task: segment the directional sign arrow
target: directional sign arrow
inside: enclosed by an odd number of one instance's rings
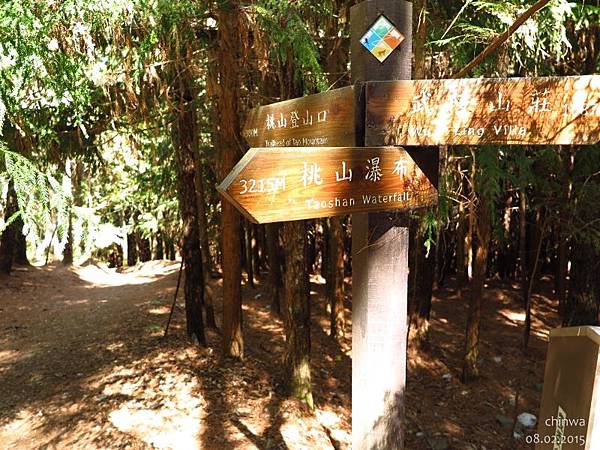
[[[593,144],[600,141],[600,76],[578,76],[573,77],[483,79],[419,80],[375,82],[367,84],[366,131],[368,143],[384,145],[402,145],[483,144],[488,143],[511,144]]]
[[[366,147],[314,148],[252,148],[218,187],[219,192],[232,203],[250,220],[257,223],[265,223],[326,217],[361,212],[388,210],[407,210],[435,204],[437,200],[437,191],[432,182],[417,165],[406,150],[398,147]]]
[[[276,103],[252,109],[249,113],[242,132],[245,139],[250,147],[312,147],[351,146],[355,145],[356,127],[355,88],[352,86]]]

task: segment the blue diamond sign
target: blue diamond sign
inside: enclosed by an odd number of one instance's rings
[[[381,15],[370,29],[365,34],[361,39],[361,44],[381,62],[383,63],[402,42],[405,38],[389,20],[385,16]]]

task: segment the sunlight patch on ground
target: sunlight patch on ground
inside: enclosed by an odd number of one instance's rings
[[[91,287],[106,286],[140,285],[152,282],[179,269],[180,263],[168,261],[151,261],[151,262],[140,264],[134,267],[126,269],[122,274],[113,269],[108,268],[105,264],[99,263],[91,264],[73,269],[77,276],[82,280],[91,284]]]
[[[40,428],[43,424],[44,421],[43,416],[39,415],[28,409],[24,409],[19,412],[14,419],[2,427],[0,429],[0,448],[11,449],[28,448],[28,444],[32,439],[36,429]]]
[[[122,432],[129,434],[158,449],[197,449],[201,447],[199,437],[202,432],[202,420],[205,415],[204,410],[205,402],[198,392],[198,382],[186,374],[156,373],[135,374],[131,371],[125,369],[110,377],[115,382],[105,385],[102,394],[109,398],[129,398],[129,400],[120,403],[109,413],[108,417],[113,426]],[[135,376],[122,376],[129,373]]]
[[[350,446],[352,442],[351,434],[346,431],[342,429],[342,425],[340,417],[334,411],[326,410],[316,409],[316,416],[321,425],[327,429],[333,439],[348,446]]]
[[[167,314],[170,312],[170,308],[166,306],[161,306],[163,307],[153,308],[147,311],[150,312],[148,313],[155,315],[162,315]]]
[[[20,356],[20,353],[13,350],[4,350],[0,351],[0,363],[6,363],[11,361]]]
[[[288,417],[284,415],[285,419],[280,429],[281,435],[289,449],[304,448],[299,446],[300,443],[306,444],[306,449],[315,448],[330,448],[330,440],[325,431],[317,422],[316,418],[312,419],[304,417],[299,417],[295,415]]]
[[[62,302],[65,305],[71,306],[74,305],[86,304],[89,303],[89,300],[85,299],[83,300],[66,300]]]
[[[456,436],[460,436],[464,435],[464,432],[461,426],[457,423],[456,422],[445,419],[441,424],[441,428],[445,431],[446,434],[448,434]]]
[[[520,323],[525,321],[526,317],[525,313],[523,312],[517,312],[505,309],[503,309],[498,311],[501,316],[505,318],[514,323]]]
[[[123,406],[119,409],[110,413],[109,418],[114,427],[122,432],[130,434],[158,449],[168,449],[195,450],[202,447],[198,437],[201,431],[201,411],[193,411],[189,414],[184,414],[174,408],[162,408],[158,410],[138,409],[133,401],[128,404]]]
[[[106,350],[113,352],[124,348],[125,346],[125,344],[121,342],[117,343],[112,343],[106,346]]]

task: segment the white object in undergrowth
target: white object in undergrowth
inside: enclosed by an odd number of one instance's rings
[[[533,428],[535,427],[537,423],[537,419],[535,415],[528,413],[525,412],[520,414],[517,419],[519,424],[526,428]]]

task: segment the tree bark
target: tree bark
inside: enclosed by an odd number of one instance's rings
[[[334,217],[330,219],[329,234],[329,242],[328,257],[330,269],[328,274],[330,278],[326,281],[330,287],[329,292],[330,312],[331,336],[337,339],[345,336],[346,323],[344,305],[344,231],[341,217]]]
[[[164,239],[166,252],[166,256],[167,256],[169,260],[174,261],[176,260],[176,251],[174,243],[173,238],[165,236]]]
[[[198,210],[198,214],[201,246],[203,261],[204,272],[210,274],[213,269],[212,258],[210,252],[210,245],[208,235],[208,222],[206,208],[206,196],[203,177],[199,158],[198,157],[197,164],[198,169],[196,173],[195,184],[197,194]]]
[[[74,206],[73,193],[76,175],[75,162],[69,159],[68,159],[65,165],[65,172],[64,178],[68,185],[68,190],[71,194],[68,209],[67,241],[63,250],[63,264],[68,266],[73,264],[74,259],[73,234],[73,213],[72,209]]]
[[[527,279],[528,281],[523,289],[526,316],[524,329],[523,348],[525,352],[527,349],[530,336],[531,326],[531,317],[532,295],[535,284],[539,275],[540,260],[542,247],[545,234],[546,223],[545,218],[545,212],[540,209],[538,209],[536,213],[536,229],[534,243],[535,241],[535,249],[531,265],[530,265]]]
[[[165,254],[164,253],[164,242],[163,240],[162,233],[159,231],[156,236],[156,245],[155,258],[156,260],[160,260],[164,259]]]
[[[410,334],[410,339],[418,347],[426,347],[428,342],[429,323],[432,301],[434,279],[435,277],[435,263],[436,247],[434,244],[427,253],[424,243],[424,238],[423,233],[419,230],[420,218],[410,220],[415,223],[410,231],[414,238],[409,238],[410,244],[413,248],[409,250],[409,255],[413,256],[409,260],[410,267],[409,274],[409,289],[411,301]]]
[[[176,152],[176,165],[179,201],[179,207],[183,225],[182,254],[185,275],[184,288],[186,311],[186,326],[188,337],[206,347],[206,342],[202,312],[202,306],[204,299],[204,282],[202,274],[202,257],[200,247],[200,241],[197,200],[195,193],[196,156],[197,142],[197,121],[192,82],[192,75],[184,61],[177,65],[178,90],[175,100],[177,101],[176,118],[172,129]],[[187,60],[192,56],[188,47]]]
[[[415,15],[414,23],[417,23],[415,38],[413,41],[414,65],[414,79],[421,79],[425,78],[426,66],[425,51],[425,47],[427,36],[427,22],[426,18],[427,12],[427,0],[414,0],[413,10]]]
[[[73,264],[74,259],[73,252],[73,218],[72,213],[73,212],[69,211],[68,216],[67,241],[63,250],[63,264],[68,266]]]
[[[23,233],[24,222],[20,216],[14,221],[16,237],[16,242],[15,257],[14,262],[18,265],[26,266],[31,264],[30,263],[27,256],[27,244],[26,237]]]
[[[225,1],[217,11],[218,35],[220,54],[218,59],[219,77],[218,99],[215,105],[219,112],[218,116],[220,125],[218,142],[220,163],[219,172],[221,180],[227,175],[239,159],[241,147],[239,112],[240,67],[243,63],[240,53],[240,15],[240,5],[238,1]],[[240,217],[234,206],[229,201],[222,201],[221,227],[223,268],[223,355],[239,359],[244,357],[242,326],[241,276],[240,256],[241,240]]]
[[[573,179],[573,173],[575,157],[572,147],[567,148],[563,147],[562,155],[565,178],[563,181],[563,200],[559,214],[559,222],[556,233],[558,240],[557,257],[556,284],[555,282],[557,296],[559,300],[559,313],[564,319],[564,314],[567,292],[567,280],[569,273],[568,261],[570,242],[568,233],[569,223],[568,224],[569,217],[566,206],[570,204],[572,199]]]
[[[303,220],[283,224],[283,239],[286,244],[285,261],[285,312],[284,317],[286,333],[286,344],[284,360],[286,373],[286,381],[289,394],[307,403],[313,409],[313,401],[311,385],[310,352],[311,347],[310,330],[310,308],[308,272],[306,266],[307,249],[306,224]]]
[[[203,303],[206,320],[206,326],[213,329],[217,329],[214,310],[213,293],[210,284],[210,277],[212,269],[212,265],[208,235],[208,226],[206,212],[204,182],[202,176],[203,171],[200,162],[199,148],[195,148],[195,155],[196,169],[194,181],[195,187],[197,205],[199,233],[200,239],[200,249],[202,261],[202,278],[204,285],[204,299]]]
[[[260,241],[259,237],[260,231],[258,224],[249,224],[252,231],[252,236],[251,245],[252,253],[253,271],[256,279],[260,279],[261,263],[261,254]]]
[[[478,361],[479,349],[479,338],[481,315],[481,305],[484,289],[487,267],[489,246],[491,237],[491,213],[489,204],[492,200],[485,197],[476,183],[477,163],[473,152],[473,185],[477,204],[472,206],[476,209],[476,214],[473,214],[473,228],[476,234],[475,253],[475,258],[473,266],[473,276],[470,287],[468,313],[466,331],[464,363],[462,377],[464,383],[477,379],[479,375]]]
[[[254,264],[253,260],[254,258],[253,246],[252,229],[252,225],[249,221],[246,224],[246,231],[245,235],[246,239],[246,243],[245,247],[246,251],[246,268],[248,279],[249,284],[251,288],[255,289],[254,274]]]
[[[527,200],[525,190],[522,188],[519,192],[519,260],[520,280],[523,286],[527,281],[528,268],[527,253]]]
[[[8,275],[11,273],[15,255],[16,245],[16,224],[13,222],[4,230],[0,239],[0,273]],[[18,210],[18,204],[13,182],[11,180],[7,194],[5,220],[8,221]]]
[[[137,241],[135,233],[127,233],[127,263],[130,267],[134,266],[137,262],[138,258],[137,245]]]
[[[139,254],[141,262],[146,262],[150,261],[152,257],[150,240],[147,238],[143,238],[139,232],[136,235],[136,239],[138,243]]]
[[[596,326],[600,325],[599,315],[600,309],[600,268],[600,252],[593,247],[589,242],[582,242],[575,239],[573,243],[573,248],[571,256],[572,267],[568,292],[567,303],[565,309],[565,317],[563,321],[563,326],[581,326],[585,325]]]
[[[279,243],[279,225],[275,223],[266,225],[268,251],[269,259],[271,287],[272,291],[271,300],[271,310],[279,316],[281,313],[281,299],[283,288],[281,264],[281,251]]]

